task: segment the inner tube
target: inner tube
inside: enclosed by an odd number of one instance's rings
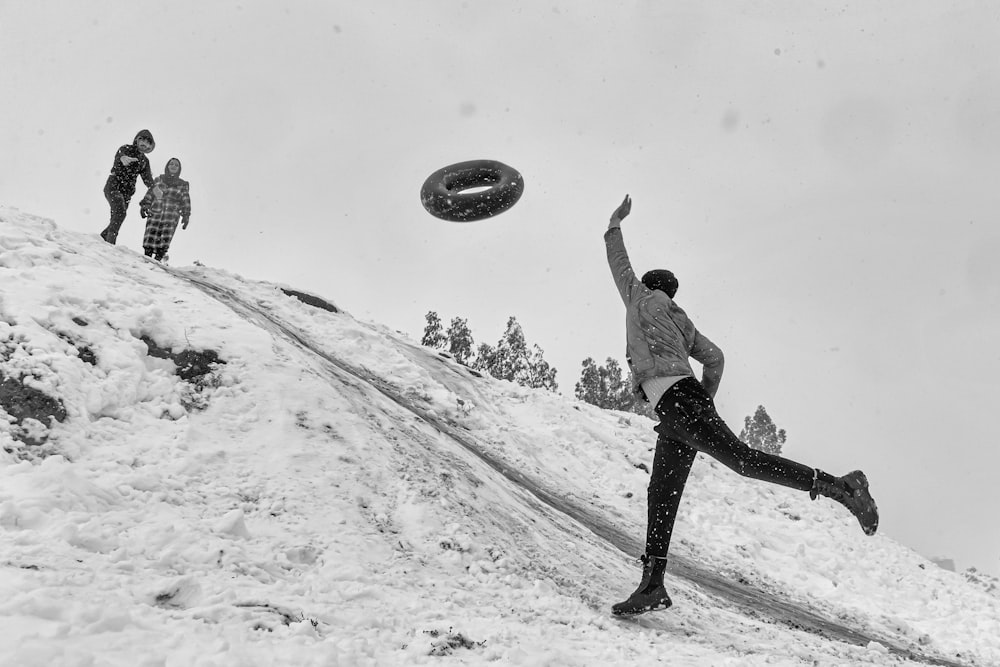
[[[443,168],[428,176],[421,189],[421,203],[430,214],[441,219],[457,222],[471,222],[494,216],[512,207],[523,194],[523,178],[518,171],[500,162],[492,160],[474,160],[457,163]],[[464,191],[489,185],[487,190],[469,193]]]

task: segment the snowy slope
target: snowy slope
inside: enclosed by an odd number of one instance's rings
[[[62,402],[67,417],[48,426],[0,414],[0,665],[369,665],[456,664],[567,665],[798,665],[913,664],[1000,665],[1000,596],[933,565],[887,537],[865,538],[851,516],[830,502],[745,480],[705,458],[695,464],[677,527],[669,580],[674,608],[633,621],[613,620],[607,608],[635,587],[644,526],[652,422],[633,415],[602,411],[568,398],[485,378],[391,330],[301,302],[277,287],[206,267],[165,267],[91,236],[62,231],[51,222],[0,206],[0,373]],[[215,350],[223,361],[209,375],[184,382],[171,360],[152,356],[143,336],[164,350]]]

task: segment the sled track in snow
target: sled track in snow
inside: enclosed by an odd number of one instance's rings
[[[478,446],[473,437],[400,394],[396,388],[363,368],[355,367],[320,349],[300,333],[275,319],[267,312],[244,300],[231,290],[171,268],[163,267],[169,273],[192,284],[244,317],[282,336],[325,361],[343,373],[374,388],[387,398],[451,439],[539,501],[571,518],[623,552],[632,555],[641,553],[644,547],[641,541],[585,508],[542,487],[538,483]],[[874,641],[887,648],[892,655],[916,662],[944,667],[973,667],[947,658],[928,655],[900,645],[893,640],[869,635],[819,615],[792,601],[721,576],[679,556],[671,556],[668,572],[693,582],[706,591],[740,609],[746,616],[809,632],[829,640],[860,646],[864,646]]]

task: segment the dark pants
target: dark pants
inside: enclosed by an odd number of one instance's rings
[[[699,382],[693,378],[684,378],[671,387],[662,397],[655,410],[660,422],[654,429],[658,435],[648,492],[648,515],[646,553],[651,556],[666,557],[678,508],[691,467],[698,451],[709,455],[743,476],[805,491],[812,489],[815,473],[814,469],[787,459],[750,448],[738,439],[718,415],[712,399]]]
[[[117,237],[121,226],[126,217],[128,206],[133,193],[123,193],[115,187],[113,182],[110,178],[104,189],[104,195],[110,206],[110,221],[108,226],[101,232],[101,236],[104,240],[113,245],[116,244]]]

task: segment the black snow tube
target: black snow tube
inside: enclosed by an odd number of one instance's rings
[[[460,222],[476,221],[496,215],[512,207],[523,194],[523,179],[518,171],[500,162],[491,160],[474,160],[454,164],[439,170],[429,176],[421,188],[421,201],[425,209],[432,215],[445,220]],[[464,191],[487,186],[485,190],[470,192]]]

